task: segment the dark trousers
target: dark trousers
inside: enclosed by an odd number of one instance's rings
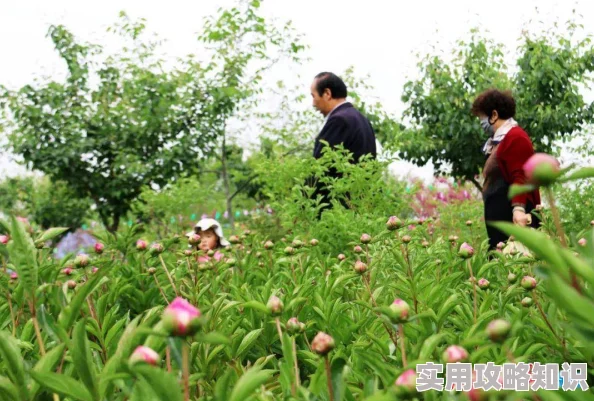
[[[493,194],[484,199],[484,215],[489,243],[489,250],[495,250],[499,242],[505,242],[509,239],[509,235],[489,225],[488,223],[501,221],[506,222],[513,222],[513,208],[510,201],[507,196],[507,189]],[[531,227],[536,228],[540,227],[540,221],[537,216],[531,214],[532,220]],[[527,204],[526,207],[526,213],[529,214],[534,210],[535,205]]]

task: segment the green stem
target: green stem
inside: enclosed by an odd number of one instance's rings
[[[292,342],[293,353],[294,363],[294,368],[295,380],[293,384],[292,392],[294,397],[296,397],[296,390],[297,388],[300,384],[300,378],[298,364],[297,355],[296,344],[296,340],[294,336],[293,335]]]
[[[169,281],[177,297],[179,295],[176,288],[172,278],[161,255],[159,255],[159,258],[162,265],[165,271]]]
[[[332,380],[330,364],[329,360],[328,355],[324,355],[326,371],[327,380],[327,384],[329,393],[329,397],[330,401],[334,401],[334,393],[332,384]]]
[[[184,401],[190,401],[189,384],[189,346],[186,338],[182,343],[182,360],[183,370],[184,396]]]
[[[477,319],[477,296],[476,283],[476,279],[473,274],[471,260],[467,258],[467,264],[469,269],[471,280],[473,285],[473,289],[474,317],[474,322],[476,325]]]
[[[407,367],[407,361],[405,345],[405,337],[403,328],[403,324],[399,324],[399,333],[401,349],[403,367]]]

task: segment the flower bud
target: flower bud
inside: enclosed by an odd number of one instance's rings
[[[510,272],[507,277],[508,282],[511,283],[515,283],[517,281],[517,277],[514,273]]]
[[[390,306],[391,314],[390,318],[393,324],[405,323],[408,319],[410,308],[408,304],[404,300],[400,299],[395,299],[393,303]]]
[[[300,332],[301,328],[300,323],[296,317],[291,317],[288,321],[286,325],[287,332],[290,334],[295,334]]]
[[[360,239],[361,243],[365,244],[369,244],[370,243],[372,238],[371,237],[369,234],[362,234],[361,238]]]
[[[426,248],[429,247],[430,244],[429,243],[427,240],[423,240],[421,244],[422,246]]]
[[[522,307],[528,307],[532,306],[533,302],[533,299],[529,297],[526,297],[521,300]]]
[[[91,272],[94,274],[98,272],[98,268],[96,267],[92,267]]]
[[[310,245],[313,246],[313,247],[318,246],[319,242],[317,239],[313,239],[310,241]]]
[[[459,237],[458,239],[458,236],[452,235],[449,236],[449,241],[453,243],[458,241]]]
[[[537,205],[536,205],[535,209],[538,211],[540,211],[544,210],[544,206],[541,204]]]
[[[6,245],[8,243],[9,239],[10,238],[6,235],[0,235],[0,243],[4,245]]]
[[[102,254],[104,249],[104,244],[97,242],[94,246],[95,253],[98,254]]]
[[[560,163],[553,156],[543,153],[536,153],[527,160],[523,167],[526,178],[531,183],[537,185],[547,186],[551,184],[556,180],[560,173]]]
[[[524,276],[521,281],[521,287],[529,291],[533,290],[537,285],[537,282],[535,278],[530,276]]]
[[[152,244],[149,251],[151,255],[156,255],[160,254],[164,252],[164,248],[162,244],[158,243],[153,243],[155,244]]]
[[[497,342],[502,342],[508,335],[511,329],[511,323],[501,319],[497,319],[490,322],[486,328],[486,332],[488,336],[492,341]]]
[[[196,245],[200,243],[201,241],[201,237],[197,233],[193,233],[188,236],[188,243],[191,245]]]
[[[152,365],[157,365],[158,361],[160,360],[159,355],[155,351],[148,347],[144,346],[138,346],[132,354],[130,358],[130,364],[135,364],[140,362],[145,363]]]
[[[498,250],[502,250],[505,246],[506,245],[502,242],[499,242],[496,247]]]
[[[359,254],[363,252],[363,248],[362,250],[361,246],[357,245],[358,246],[355,246],[353,250],[355,254],[356,253]]]
[[[443,360],[447,363],[454,363],[463,362],[467,360],[469,355],[467,351],[463,347],[455,345],[451,345],[445,350],[443,354]]]
[[[359,274],[364,274],[367,270],[368,268],[366,264],[359,260],[358,259],[355,263],[354,268],[355,272],[356,272]]]
[[[70,289],[74,289],[77,285],[76,281],[72,280],[68,280],[67,283],[67,287]]]
[[[269,250],[273,248],[274,247],[274,243],[271,241],[269,240],[265,242],[264,247],[267,250]]]
[[[486,279],[484,278],[482,278],[478,280],[478,287],[481,289],[488,289],[490,284],[490,282]]]
[[[152,267],[151,266],[148,270],[148,272],[150,275],[154,275],[156,272],[156,268]]]
[[[15,272],[11,272],[10,275],[10,280],[12,281],[16,281],[18,278],[18,274]]]
[[[244,231],[243,235],[247,236],[251,235],[251,230],[248,229]]]
[[[285,254],[288,255],[294,255],[295,253],[295,249],[292,247],[286,247],[284,251]]]
[[[263,262],[259,262],[258,265],[260,267],[264,267],[265,265],[265,263]]]
[[[279,316],[282,312],[284,307],[283,303],[279,298],[275,296],[271,296],[268,301],[267,306],[267,308],[269,312],[272,316]]]
[[[471,220],[467,220],[465,224],[467,225],[465,226],[472,226],[473,222]]]
[[[594,221],[593,219],[590,223],[591,226],[594,226]]]
[[[343,254],[339,254],[337,258],[338,258],[339,261],[344,261],[346,258],[347,257]]]
[[[72,271],[72,268],[68,267],[67,267],[62,270],[62,273],[66,275],[71,275]]]
[[[229,242],[232,244],[238,244],[240,243],[240,239],[237,235],[233,235],[229,237]]]
[[[404,235],[401,239],[404,244],[407,244],[411,242],[412,238],[408,235]]]
[[[586,239],[584,238],[582,238],[578,240],[578,245],[583,246],[581,247],[585,247],[587,243]]]
[[[180,297],[176,297],[172,303],[168,305],[163,314],[163,318],[162,319],[164,328],[172,335],[182,337],[192,335],[197,331],[200,326],[199,319],[201,315],[200,311],[186,300]]]
[[[311,347],[314,352],[320,355],[327,355],[335,347],[335,343],[333,338],[329,335],[323,332],[319,332],[314,338],[311,344]]]
[[[207,256],[209,257],[213,257],[215,255],[215,251],[213,250],[208,250],[207,252]]]
[[[401,228],[403,224],[401,220],[398,217],[394,216],[390,216],[386,224],[386,228],[391,231]]]
[[[187,258],[188,257],[192,256],[193,252],[193,251],[189,249],[185,249],[187,250],[184,250],[184,254]]]
[[[474,254],[474,248],[467,243],[465,241],[460,247],[458,254],[461,257],[465,259],[472,257]]]
[[[84,254],[80,254],[75,258],[74,263],[75,267],[79,268],[88,266],[89,262],[89,258],[88,255]]]
[[[399,376],[395,382],[395,386],[400,390],[406,393],[416,393],[416,379],[417,381],[416,373],[414,369],[408,369]]]
[[[138,239],[136,243],[136,249],[140,251],[142,251],[146,250],[147,246],[147,242],[141,239]]]

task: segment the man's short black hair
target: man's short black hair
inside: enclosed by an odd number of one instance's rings
[[[342,79],[333,73],[329,72],[321,72],[315,76],[316,82],[316,89],[319,96],[322,96],[325,90],[329,89],[331,93],[333,99],[341,99],[347,97],[347,88],[345,84]]]

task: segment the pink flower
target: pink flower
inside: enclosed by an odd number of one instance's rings
[[[558,175],[560,170],[560,163],[553,156],[543,153],[536,153],[527,160],[523,167],[525,175],[528,181],[534,184],[541,185],[548,185],[554,181]]]
[[[97,267],[92,267],[91,272],[94,273],[92,274],[97,273],[98,269]]]
[[[102,254],[104,249],[104,244],[97,242],[94,247],[95,253],[100,254]]]
[[[139,362],[143,362],[152,365],[156,365],[160,359],[158,353],[148,347],[144,346],[138,346],[133,353],[130,358],[130,363],[134,364]]]
[[[338,260],[340,261],[344,261],[346,258],[347,257],[343,254],[339,254],[338,256]]]
[[[468,357],[468,353],[462,346],[452,345],[447,348],[444,352],[443,356],[443,360],[447,363],[454,363],[466,361]]]
[[[585,238],[581,238],[578,242],[579,245],[583,247],[585,247],[587,243],[586,239]]]
[[[335,346],[335,342],[333,338],[329,335],[323,332],[319,332],[314,338],[311,344],[312,350],[318,354],[325,355],[329,353]]]
[[[275,296],[271,296],[268,301],[267,306],[268,311],[270,312],[272,316],[279,316],[282,312],[284,307],[283,303],[279,298]]]
[[[362,234],[360,241],[364,244],[369,244],[371,241],[371,236],[368,234]]]
[[[18,274],[15,272],[11,272],[10,275],[10,279],[13,280],[17,280],[18,278]]]
[[[165,310],[163,316],[164,325],[168,330],[171,333],[175,336],[181,336],[192,335],[197,329],[197,320],[201,315],[200,311],[186,300],[178,296]]]
[[[214,255],[214,258],[217,262],[221,260],[224,256],[225,255],[218,251],[216,251]]]
[[[62,270],[62,273],[66,275],[71,275],[72,271],[72,268],[68,267]]]
[[[141,239],[139,239],[138,241],[137,239],[136,246],[137,250],[142,251],[146,250],[147,246],[147,242]]]
[[[190,245],[195,245],[199,243],[201,239],[200,235],[196,234],[197,233],[193,233],[188,236],[188,241]]]
[[[484,289],[490,288],[489,287],[490,283],[487,279],[483,278],[482,278],[478,280],[478,284],[479,288]]]
[[[474,248],[467,243],[465,241],[460,247],[459,252],[459,256],[461,256],[463,258],[469,258],[473,256],[474,254]]]
[[[85,254],[80,254],[75,258],[74,263],[75,267],[84,267],[88,266],[89,262],[89,256]]]
[[[416,392],[416,373],[414,369],[409,369],[402,373],[396,380],[395,385],[402,388],[407,391],[412,392]]]
[[[392,231],[393,230],[400,228],[402,226],[402,222],[401,221],[398,217],[394,216],[390,216],[386,224],[387,229]]]
[[[367,270],[367,265],[360,260],[357,260],[355,263],[354,268],[355,272],[359,274],[364,274]]]
[[[390,306],[391,314],[390,318],[393,324],[398,324],[402,323],[407,322],[410,309],[410,306],[404,300],[400,299],[395,299]]]
[[[361,246],[358,245],[354,247],[353,251],[356,253],[361,253],[363,252],[363,248],[362,250]]]
[[[6,235],[0,235],[0,243],[4,245],[6,245],[8,243],[9,239],[10,238]]]

